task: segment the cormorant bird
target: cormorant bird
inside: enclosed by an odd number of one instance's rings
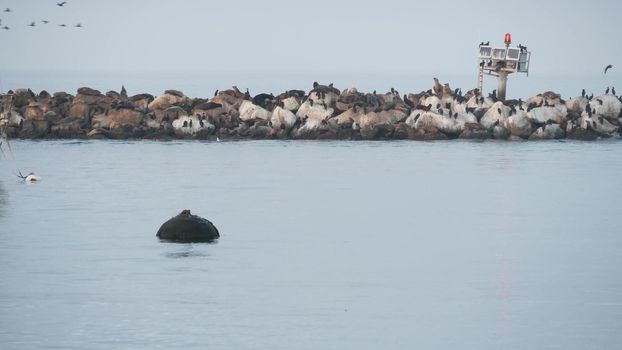
[[[616,95],[615,87],[612,87],[611,91],[614,96]]]
[[[588,104],[590,103],[586,104],[585,110],[589,117],[593,116],[592,115],[592,111],[590,105]]]
[[[191,119],[188,124],[189,127],[192,128],[192,125],[193,121]]]
[[[35,22],[31,22],[28,26],[35,27],[36,26]]]
[[[605,92],[605,96],[606,95],[608,94],[610,90],[608,86]]]
[[[184,121],[183,123],[183,127],[188,127],[188,121]]]
[[[219,90],[217,89],[214,93],[214,97],[216,97],[218,94]]]
[[[582,97],[585,97],[586,93],[585,89],[582,89]]]
[[[62,7],[68,2],[66,1],[62,1],[64,2],[57,3],[57,6]]]
[[[613,65],[610,64],[606,66],[604,70],[604,74],[606,74],[609,69],[614,67],[613,66]]]

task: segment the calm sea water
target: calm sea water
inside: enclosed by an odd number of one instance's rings
[[[205,143],[201,142],[13,141],[13,153],[0,161],[0,349],[584,349],[612,349],[622,345],[622,223],[619,216],[622,205],[622,140],[615,139],[591,143],[575,142],[292,142],[272,141]],[[184,208],[215,222],[222,236],[216,244],[176,244],[159,242],[154,235],[161,224]],[[39,172],[43,181],[28,185],[13,176],[17,169]]]

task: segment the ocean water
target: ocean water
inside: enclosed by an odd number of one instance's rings
[[[217,142],[13,141],[11,153],[0,159],[0,349],[573,349],[613,349],[622,344],[622,238],[621,207],[622,140],[617,138],[595,142],[475,142],[455,140],[447,142],[339,142],[271,141]],[[161,224],[184,209],[212,220],[221,232],[220,240],[212,244],[179,244],[159,242],[154,235]],[[36,171],[43,180],[26,185],[14,175],[18,171]]]

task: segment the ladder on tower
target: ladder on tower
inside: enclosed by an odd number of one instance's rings
[[[483,95],[483,86],[484,74],[484,70],[482,66],[480,66],[478,77],[478,87],[480,95]]]

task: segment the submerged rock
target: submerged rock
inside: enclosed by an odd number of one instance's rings
[[[209,242],[218,239],[220,236],[216,227],[208,220],[191,214],[190,210],[183,210],[181,213],[167,221],[162,225],[158,231],[156,236],[161,239],[177,242],[185,242],[189,243],[194,242]]]

